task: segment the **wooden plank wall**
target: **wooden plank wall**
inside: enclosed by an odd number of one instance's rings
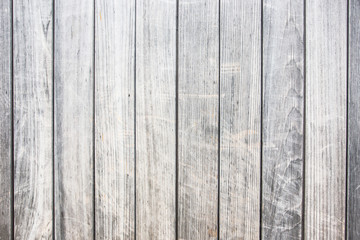
[[[359,96],[360,86],[360,3],[356,0],[247,0],[90,0],[1,0],[0,8],[0,239],[300,239],[360,239],[360,100]]]

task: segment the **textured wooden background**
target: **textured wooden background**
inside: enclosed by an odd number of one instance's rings
[[[0,240],[31,239],[196,239],[265,239],[360,239],[360,0],[46,0],[0,0]]]

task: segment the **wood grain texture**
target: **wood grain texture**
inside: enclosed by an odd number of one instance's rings
[[[346,54],[347,44],[347,1],[307,0],[306,5],[306,124],[305,203],[305,230],[304,235],[305,239],[345,239],[345,201],[346,151],[346,92],[347,78],[346,74],[347,58]]]
[[[95,94],[96,128],[95,141],[96,153],[95,157],[96,177],[95,195],[96,199],[95,211],[96,239],[134,239],[134,214],[135,208],[134,165],[134,80],[135,1],[122,0],[118,1],[96,0],[96,8],[95,45],[96,49],[95,64],[95,78],[96,90]]]
[[[263,95],[263,156],[262,227],[262,239],[301,239],[302,219],[303,162],[304,88],[304,13],[303,0],[289,0],[285,1],[265,0],[263,12]]]
[[[70,0],[55,0],[55,102],[55,202],[55,239],[93,239],[93,193],[93,100],[94,84],[93,80],[94,28],[94,8],[93,1],[81,0],[76,1]]]
[[[221,2],[220,23],[221,60],[220,87],[220,116],[221,120],[220,127],[221,146],[220,184],[220,239],[259,239],[260,199],[260,123],[261,85],[261,1],[257,0],[246,1],[226,0]]]
[[[178,42],[179,62],[178,79],[179,83],[178,116],[178,132],[179,136],[178,143],[179,179],[179,198],[178,227],[179,239],[217,239],[218,183],[218,147],[219,93],[219,0],[181,0],[179,4],[179,38]]]
[[[11,84],[12,79],[11,72],[12,47],[11,40],[12,23],[11,18],[11,0],[2,0],[0,3],[0,117],[0,192],[0,239],[5,240],[11,239],[11,180],[11,141],[11,91],[12,93]]]
[[[360,158],[360,95],[359,91],[360,87],[360,24],[359,20],[360,14],[360,2],[356,0],[349,0],[349,40],[348,38],[349,45],[348,57],[349,61],[348,100],[348,179],[347,220],[347,239],[351,240],[354,239],[360,239]]]
[[[136,229],[137,239],[175,239],[175,194],[176,184],[175,180],[176,172],[176,137],[175,133],[176,81],[176,0],[162,1],[143,0],[137,2],[136,15]]]
[[[17,0],[13,1],[14,25],[14,110],[14,233],[15,239],[52,239],[52,188],[53,172],[52,167],[53,163],[52,158],[53,149],[52,140],[52,84],[53,80],[52,57],[53,22],[52,3],[48,1],[30,1]]]

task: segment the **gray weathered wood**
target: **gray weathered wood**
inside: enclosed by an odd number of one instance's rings
[[[346,147],[346,82],[347,16],[347,1],[308,0],[306,4],[306,121],[305,187],[305,230],[304,235],[305,239],[343,239],[345,235],[345,205]]]
[[[360,82],[360,24],[359,20],[360,16],[360,2],[356,0],[350,0],[349,3],[349,56],[349,65],[348,100],[348,178],[348,197],[347,201],[348,205],[347,210],[347,229],[348,233],[347,235],[349,240],[356,239],[360,239],[360,161]]]
[[[0,192],[0,239],[6,240],[11,239],[11,160],[11,86],[11,51],[12,53],[11,44],[11,31],[12,26],[11,19],[11,0],[2,0],[0,3],[0,117]]]
[[[136,104],[136,229],[137,239],[175,239],[175,195],[176,153],[175,116],[176,96],[175,92],[176,80],[176,0],[162,1],[143,0],[137,1],[136,12]]]
[[[270,0],[265,0],[263,12],[263,95],[263,157],[262,226],[262,239],[301,239],[302,219],[303,159],[304,89],[304,42],[303,31],[304,13],[303,0],[288,0],[284,1]]]
[[[259,239],[260,199],[260,143],[261,65],[261,0],[246,1],[230,0],[221,1],[220,26],[221,58],[220,93],[221,97],[220,114],[221,123],[220,135],[221,139],[220,172],[220,239]]]
[[[93,234],[93,126],[93,84],[94,24],[94,8],[93,1],[81,0],[55,0],[55,75],[55,163],[55,233],[56,239],[93,239]]]
[[[96,126],[95,143],[96,153],[95,157],[96,177],[95,195],[96,199],[95,211],[96,239],[134,239],[134,206],[135,202],[134,173],[134,70],[135,10],[135,1],[123,0],[118,1],[96,0],[96,8],[95,45],[96,49],[95,66],[96,91],[95,96]]]
[[[178,112],[179,136],[178,142],[179,180],[179,208],[178,231],[180,239],[217,239],[218,228],[217,223],[218,197],[218,145],[219,89],[219,0],[181,0],[179,4],[179,39],[178,45],[179,87]]]
[[[52,3],[45,0],[33,1],[13,0],[13,6],[14,38],[13,42],[14,62],[14,225],[15,239],[52,239],[52,183],[53,177],[52,172],[52,155],[53,151],[52,138],[52,84],[53,80],[52,61],[53,18],[52,11]]]

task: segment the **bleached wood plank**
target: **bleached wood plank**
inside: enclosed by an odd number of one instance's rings
[[[135,17],[135,1],[123,0],[118,1],[96,0],[96,10],[95,43],[96,49],[95,68],[96,90],[95,94],[96,124],[95,144],[96,150],[96,184],[95,191],[96,203],[95,207],[96,239],[134,239],[134,230],[135,221],[134,206],[135,202],[134,173],[134,100],[134,63]]]
[[[11,91],[12,93],[11,84],[12,79],[11,72],[11,57],[12,59],[11,38],[12,25],[11,16],[11,0],[2,0],[0,3],[0,117],[0,192],[0,239],[8,240],[11,239],[11,184],[12,180],[11,177],[11,130]]]
[[[93,239],[93,220],[94,216],[93,195],[93,102],[94,81],[93,77],[94,31],[94,6],[93,1],[81,0],[55,0],[55,103],[55,230],[56,239]]]
[[[53,20],[52,9],[52,3],[48,1],[31,1],[13,0],[14,24],[14,41],[13,45],[14,59],[14,233],[15,239],[52,239],[52,183],[53,177],[52,172],[52,155],[53,151],[52,138],[52,84],[53,80],[52,59]]]
[[[221,120],[220,129],[221,144],[220,167],[220,239],[259,239],[260,219],[260,132],[261,76],[261,1],[257,0],[246,1],[230,0],[225,0],[221,2],[220,23],[221,60],[220,91],[221,95],[220,116]]]
[[[218,205],[218,152],[219,88],[219,0],[180,0],[179,5],[179,19],[178,58],[179,74],[178,81],[179,86],[178,113],[179,134],[178,145],[179,177],[179,195],[178,204],[179,208],[178,231],[180,239],[217,239],[218,235],[217,217]]]
[[[360,187],[359,189],[360,181],[360,104],[360,94],[359,92],[360,86],[360,24],[359,20],[360,14],[360,2],[355,0],[349,0],[349,33],[348,38],[349,45],[348,58],[349,62],[348,69],[349,67],[348,98],[348,177],[347,222],[347,239],[351,240],[354,239],[360,239]]]
[[[302,221],[303,160],[304,88],[304,13],[303,0],[288,0],[284,1],[264,0],[263,19],[264,28],[263,43],[263,135],[263,179],[262,233],[262,239],[301,239]]]
[[[143,0],[137,1],[136,32],[136,229],[137,239],[175,239],[175,194],[176,184],[175,180],[176,172],[176,137],[175,133],[176,81],[176,0],[162,1]]]
[[[306,5],[306,131],[305,194],[305,239],[343,239],[345,235],[345,212],[346,140],[346,92],[347,78],[346,74],[347,44],[347,1],[307,0]]]

